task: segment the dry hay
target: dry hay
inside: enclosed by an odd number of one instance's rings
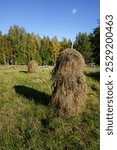
[[[83,72],[85,64],[84,59],[81,54],[77,51],[73,49],[67,49],[65,50],[59,54],[59,57],[57,58],[56,65],[52,72],[52,82],[53,90],[52,94],[51,105],[52,105],[58,108],[59,110],[60,115],[69,114],[76,114],[80,113],[83,109],[84,103],[85,101],[87,88],[84,75]]]
[[[31,60],[28,64],[28,72],[30,73],[34,73],[38,71],[38,64],[35,60]]]
[[[46,81],[44,79],[38,78],[37,79],[33,79],[32,82],[35,83],[44,83]]]

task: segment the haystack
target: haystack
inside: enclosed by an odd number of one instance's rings
[[[81,54],[77,51],[73,49],[67,49],[62,52],[59,55],[56,62],[56,65],[52,72],[52,82],[53,90],[52,95],[51,104],[59,109],[59,111],[60,115],[69,114],[76,114],[80,113],[83,109],[84,103],[85,103],[86,91],[87,91],[85,79],[83,72],[85,64],[84,59]]]
[[[35,60],[31,60],[28,64],[28,72],[30,73],[34,73],[38,71],[38,64]]]

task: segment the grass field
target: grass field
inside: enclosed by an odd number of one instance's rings
[[[66,116],[62,118],[59,116],[57,110],[53,108],[48,104],[51,98],[51,82],[50,80],[52,67],[39,67],[38,73],[31,74],[27,73],[27,69],[26,66],[0,66],[0,150],[99,150],[100,136],[100,108],[99,99],[100,87],[99,68],[86,68],[85,71],[88,88],[86,107],[82,114],[78,116]]]

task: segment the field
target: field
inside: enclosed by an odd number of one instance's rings
[[[68,116],[62,117],[58,116],[58,111],[49,105],[49,102],[51,98],[51,73],[52,67],[39,67],[38,72],[31,74],[27,73],[27,69],[26,66],[0,66],[0,150],[99,150],[100,136],[100,105],[99,101],[100,91],[100,85],[99,68],[89,68],[89,67],[85,69],[86,79],[88,87],[86,106],[85,110],[78,116]]]

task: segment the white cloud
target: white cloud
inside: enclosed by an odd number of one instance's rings
[[[77,13],[77,9],[75,7],[72,11],[72,14],[76,14]]]

